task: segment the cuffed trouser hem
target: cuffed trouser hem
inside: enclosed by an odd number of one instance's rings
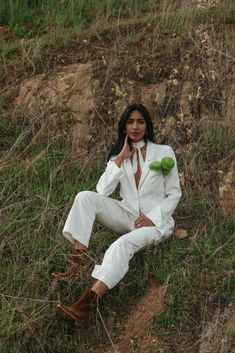
[[[86,246],[87,248],[89,244],[88,243],[87,239],[83,238],[80,235],[79,237],[70,233],[65,230],[63,230],[63,232],[62,232],[64,237],[68,239],[73,245],[74,243],[74,241],[77,240],[82,244]]]
[[[95,265],[95,267],[91,275],[91,276],[97,280],[101,281],[102,282],[110,289],[112,289],[118,282],[116,284],[113,280],[104,270],[105,269],[102,269],[100,265]]]

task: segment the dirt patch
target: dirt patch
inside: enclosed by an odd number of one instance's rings
[[[91,137],[89,134],[91,121],[93,117],[94,98],[92,92],[92,63],[76,64],[65,67],[59,70],[56,74],[49,76],[42,74],[34,76],[32,79],[26,80],[22,85],[18,97],[16,97],[16,110],[22,110],[33,118],[38,118],[42,119],[41,116],[46,116],[46,122],[43,126],[40,132],[40,138],[45,139],[52,138],[56,135],[63,135],[63,131],[69,126],[69,122],[72,121],[72,131],[68,134],[71,136],[74,149],[86,150],[89,141]]]
[[[156,332],[152,330],[154,323],[154,317],[163,312],[166,287],[162,285],[157,285],[152,281],[151,281],[143,298],[134,306],[126,320],[122,325],[122,333],[115,338],[115,346],[118,353],[124,352],[127,353],[135,352],[142,353],[161,352],[165,346],[165,344],[162,339],[156,336]],[[111,346],[110,349],[105,352],[110,353],[114,351]]]

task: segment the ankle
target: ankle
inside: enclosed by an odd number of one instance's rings
[[[77,252],[82,253],[87,252],[88,248],[83,244],[76,240],[74,240],[74,250]]]
[[[104,283],[100,281],[96,281],[93,286],[92,285],[91,291],[95,293],[99,298],[106,294],[109,290],[109,289]]]
[[[74,247],[73,250],[75,254],[80,255],[87,253],[87,248],[86,250],[82,250]]]

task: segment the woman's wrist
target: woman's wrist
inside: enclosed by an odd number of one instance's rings
[[[121,167],[122,164],[125,159],[126,158],[122,155],[120,154],[115,158],[115,162],[118,167]]]

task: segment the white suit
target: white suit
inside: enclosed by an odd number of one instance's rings
[[[111,158],[107,165],[106,169],[100,178],[96,188],[98,193],[90,191],[84,191],[79,193],[76,197],[65,224],[63,231],[64,236],[72,242],[76,239],[85,245],[88,246],[94,221],[96,220],[115,232],[125,234],[118,238],[108,249],[105,254],[101,265],[96,265],[92,273],[93,277],[102,281],[110,288],[114,286],[121,280],[128,270],[130,260],[136,252],[153,243],[157,243],[171,234],[174,226],[174,222],[172,215],[181,197],[181,192],[175,154],[170,146],[155,144],[148,140],[145,160],[139,184],[137,189],[132,166],[130,158],[126,159],[120,168],[115,163],[115,158]],[[164,176],[161,172],[156,172],[149,169],[149,164],[153,161],[159,161],[165,157],[170,157],[174,159],[175,165],[168,176]],[[143,227],[136,229],[134,223],[141,212],[153,222],[154,226]],[[108,197],[116,188],[120,183],[120,191],[121,201],[115,200]]]

